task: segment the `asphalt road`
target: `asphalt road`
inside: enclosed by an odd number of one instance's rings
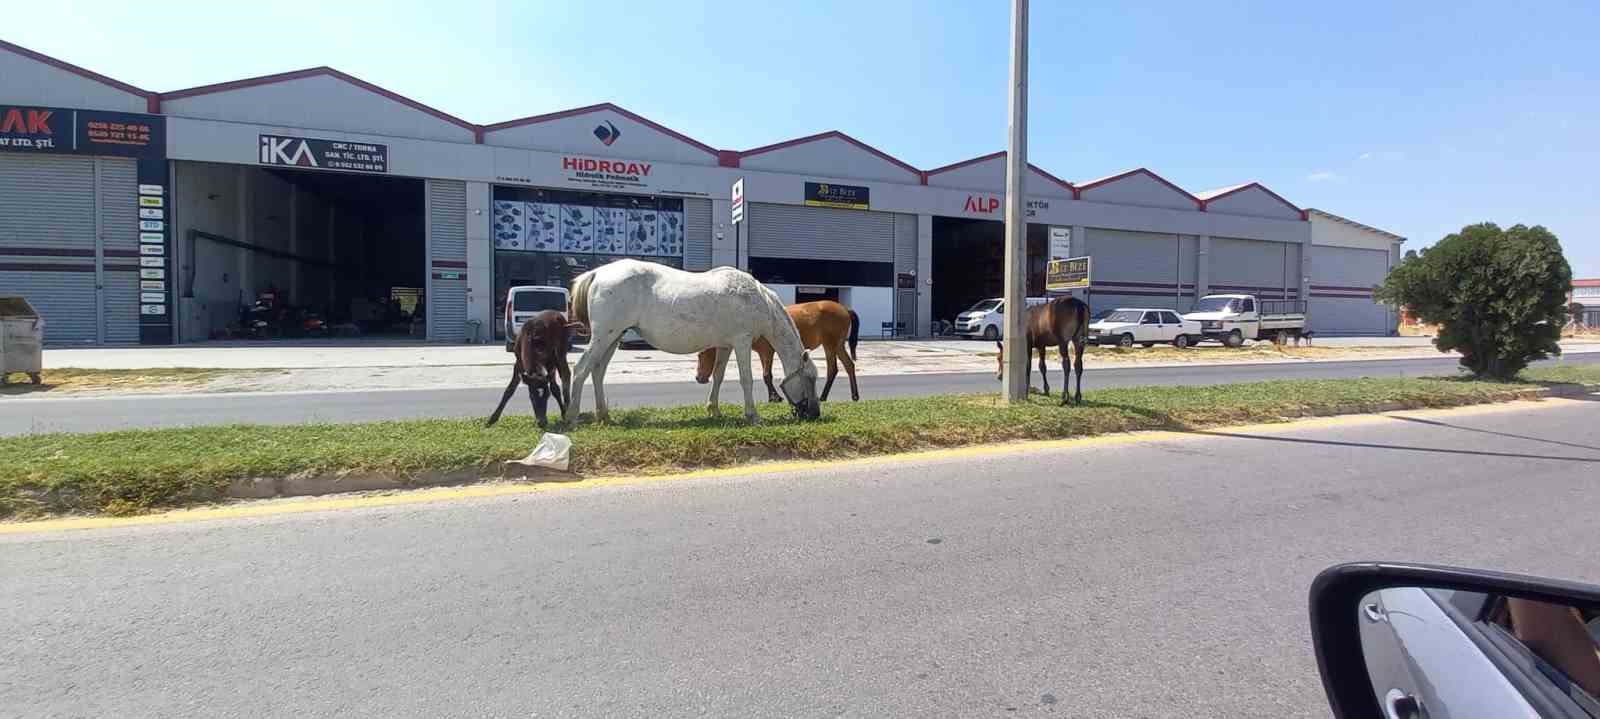
[[[1316,571],[1340,561],[1378,559],[1444,562],[1600,582],[1600,556],[1595,550],[1594,479],[1600,475],[1600,401],[1565,400],[1522,409],[1503,407],[1205,434],[1142,442],[857,465],[763,475],[562,489],[503,497],[159,526],[0,537],[0,592],[6,660],[0,663],[0,716],[976,716],[1034,714],[1102,717],[1327,716],[1309,641],[1305,593]]]
[[[90,398],[0,397],[0,436],[59,431],[86,432],[122,429],[242,423],[292,424],[317,421],[350,422],[445,417],[487,416],[498,402],[502,388],[467,388],[346,392],[155,395]],[[1322,379],[1373,376],[1417,376],[1453,374],[1458,368],[1455,358],[1441,358],[1135,368],[1088,368],[1085,372],[1086,388],[1152,385],[1203,385],[1283,379]],[[871,375],[859,380],[864,398],[998,390],[999,386],[991,373]],[[687,382],[608,384],[608,397],[613,407],[697,404],[706,402],[708,387]],[[736,378],[724,384],[721,401],[738,406],[742,401]],[[1600,362],[1600,353],[1574,353],[1561,361],[1572,363]],[[520,393],[508,407],[508,412],[529,412],[525,394]],[[848,399],[848,384],[843,377],[836,381],[832,397]],[[1060,369],[1052,367],[1052,391],[1059,391]],[[584,407],[593,408],[592,385],[585,390]],[[755,397],[762,402],[765,392],[758,383]]]

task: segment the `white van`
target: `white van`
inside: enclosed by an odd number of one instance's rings
[[[955,334],[964,337],[980,337],[986,340],[999,340],[1003,335],[1005,304],[1003,298],[993,298],[980,301],[964,312],[958,314],[955,323]],[[1039,297],[1029,297],[1025,300],[1028,307],[1046,304],[1049,298]]]
[[[549,286],[527,285],[508,288],[504,312],[506,352],[514,352],[514,340],[521,325],[535,313],[545,310],[554,310],[567,313],[569,293],[567,289],[559,286]]]

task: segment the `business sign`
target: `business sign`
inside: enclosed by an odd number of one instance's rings
[[[262,134],[258,139],[258,164],[325,170],[376,173],[388,173],[388,145],[382,144]]]
[[[731,223],[737,224],[743,221],[745,214],[745,203],[744,180],[745,179],[741,178],[733,183],[731,191]]]
[[[916,277],[914,273],[907,273],[903,272],[896,275],[896,289],[916,289]]]
[[[141,280],[165,280],[165,269],[141,268],[140,273]]]
[[[869,187],[844,185],[829,183],[805,182],[804,187],[804,205],[864,210],[870,208],[870,191]]]
[[[143,268],[165,268],[165,258],[157,256],[140,256],[140,266]]]
[[[645,162],[577,156],[563,156],[560,160],[566,183],[600,189],[631,190],[648,189],[653,164]]]
[[[1048,259],[1052,260],[1069,258],[1071,251],[1071,227],[1050,226],[1048,240]]]
[[[165,292],[166,288],[166,284],[164,280],[140,280],[140,287],[141,291]]]
[[[1053,259],[1047,263],[1045,286],[1046,291],[1067,291],[1073,289],[1086,288],[1090,286],[1091,257],[1085,256],[1075,258]]]
[[[165,156],[165,118],[156,115],[34,106],[0,105],[0,151],[65,154],[85,154],[148,158]]]
[[[142,219],[155,219],[157,220],[164,219],[164,210],[157,208],[139,208],[139,217]],[[151,233],[155,235],[160,233]]]

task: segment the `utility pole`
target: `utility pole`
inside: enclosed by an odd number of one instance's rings
[[[1009,115],[1005,225],[1004,299],[1005,303],[1004,336],[1006,399],[1011,403],[1026,402],[1028,398],[1028,372],[1029,355],[1026,336],[1027,232],[1025,181],[1027,170],[1026,145],[1027,138],[1028,0],[1012,0],[1012,20]]]

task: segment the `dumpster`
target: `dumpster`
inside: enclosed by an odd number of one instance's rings
[[[27,373],[34,385],[41,384],[42,356],[42,344],[44,323],[37,312],[24,297],[11,295],[0,295],[0,385],[6,384],[7,375],[13,373]]]

